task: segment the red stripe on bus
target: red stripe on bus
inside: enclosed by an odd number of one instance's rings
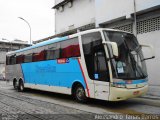
[[[85,75],[84,74],[84,70],[83,72],[82,66],[79,59],[78,58],[78,63],[79,63],[82,74],[86,85],[88,97],[90,97],[90,95],[87,83]]]

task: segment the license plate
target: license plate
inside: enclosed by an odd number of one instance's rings
[[[133,95],[135,95],[139,94],[140,91],[137,91],[133,92]]]

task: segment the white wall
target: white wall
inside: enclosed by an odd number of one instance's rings
[[[128,15],[126,16],[130,15],[130,13],[134,10],[133,7],[133,3],[132,5],[133,1],[131,0],[95,0],[96,14],[96,22],[97,26],[98,24],[106,22],[120,17],[124,16]]]
[[[55,5],[63,1],[65,0],[55,0]]]
[[[75,28],[80,27],[84,25],[86,25],[94,22],[95,15],[95,11],[94,0],[74,0],[73,5],[70,9],[67,5],[64,6],[64,10],[65,11],[61,12],[57,10],[56,11],[56,34],[64,32],[69,30],[69,26],[74,25]]]
[[[138,39],[140,43],[150,44],[153,45],[155,53],[155,57],[157,58],[150,60],[146,61],[147,65],[147,69],[149,76],[149,83],[153,85],[160,85],[160,71],[159,73],[160,69],[160,45],[159,47],[160,43],[160,31],[154,31],[156,32],[152,32],[141,34],[138,35]]]
[[[125,16],[128,18],[130,17],[130,14],[134,13],[134,0],[95,0],[96,14],[96,25],[98,25],[98,24],[113,20],[114,19],[115,19]],[[136,7],[137,11],[139,11],[147,9],[151,7],[155,7],[154,6],[160,5],[160,0],[136,0]]]
[[[150,8],[155,6],[160,5],[160,0],[136,0],[136,7],[137,11],[139,11]]]

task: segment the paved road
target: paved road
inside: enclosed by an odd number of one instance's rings
[[[158,120],[160,117],[160,99],[156,99],[136,98],[125,101],[119,102],[109,102],[97,100],[89,100],[89,102],[85,104],[81,104],[74,101],[71,96],[52,93],[48,92],[33,90],[29,90],[23,93],[17,91],[13,89],[13,87],[8,83],[0,81],[0,114],[2,114],[2,118],[4,118],[8,116],[12,118],[24,119],[47,120],[51,119],[62,120],[62,119],[69,120],[73,120],[78,119],[76,120],[84,119],[82,120],[99,119],[106,119],[110,118],[115,119],[135,119],[131,116],[136,115],[136,119],[140,119],[144,118],[145,120],[152,119]],[[103,113],[103,116],[98,115]],[[117,113],[120,116],[116,117]],[[150,116],[145,115],[150,113]],[[127,115],[127,114],[132,114],[128,116]],[[152,115],[155,114],[157,115]]]

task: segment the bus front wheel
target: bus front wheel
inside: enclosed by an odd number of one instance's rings
[[[82,103],[86,102],[87,98],[85,92],[85,91],[82,85],[77,85],[74,92],[74,96],[77,101]]]

